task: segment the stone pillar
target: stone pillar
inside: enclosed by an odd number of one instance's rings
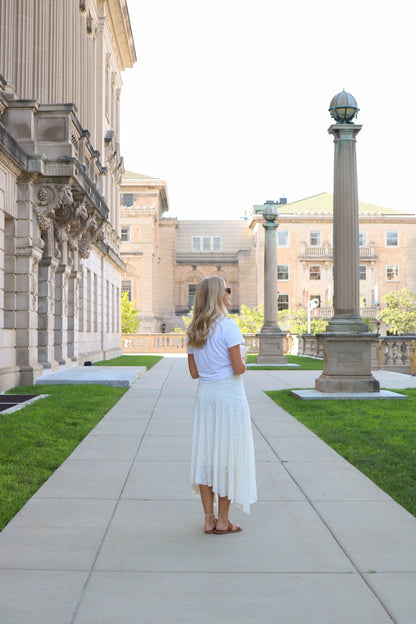
[[[274,222],[277,214],[273,218],[269,217],[263,225],[265,229],[264,266],[264,324],[258,337],[259,341],[259,355],[256,360],[257,364],[273,365],[286,364],[287,360],[283,353],[283,340],[284,336],[277,322],[277,298],[278,294],[277,281],[277,250],[276,231],[278,224]]]
[[[67,243],[63,242],[60,247],[61,253],[60,263],[56,271],[55,286],[55,303],[54,326],[54,356],[59,365],[69,366],[70,362],[68,354],[68,296],[69,276],[71,272],[71,268],[68,263],[67,252]]]
[[[14,79],[15,74],[13,70],[15,42],[14,17],[14,11],[13,4],[15,0],[3,0],[0,4],[0,57],[2,60],[2,71],[3,77],[8,85],[15,88]]]
[[[33,84],[33,58],[32,60],[34,30],[33,28],[35,5],[31,0],[15,0],[15,15],[20,17],[16,23],[17,27],[14,35],[15,47],[13,55],[16,93],[19,99],[31,99],[34,93]]]
[[[328,325],[328,331],[349,331],[368,332],[367,326],[360,317],[359,282],[359,221],[356,156],[356,137],[363,126],[352,124],[334,124],[327,131],[334,136],[334,205],[333,209],[334,297],[333,301],[334,315]]]
[[[343,105],[331,108],[331,114],[338,122],[327,131],[334,136],[335,149],[334,156],[334,194],[333,217],[334,265],[334,316],[329,322],[325,333],[321,334],[323,346],[323,372],[315,383],[316,390],[327,393],[343,392],[354,393],[379,392],[379,382],[371,375],[371,344],[379,337],[375,334],[369,334],[367,326],[360,317],[359,284],[359,222],[356,153],[355,147],[357,135],[361,127],[350,122],[358,110],[354,98],[349,94],[343,92],[334,98],[331,104],[341,101]],[[337,108],[345,115],[345,119],[339,118]]]
[[[58,259],[52,256],[44,255],[39,264],[39,292],[38,315],[38,362],[45,368],[54,371],[58,369],[58,363],[55,359],[54,350],[54,315],[55,293],[55,276],[59,263]]]
[[[264,268],[264,323],[261,332],[274,334],[280,331],[278,327],[277,318],[277,255],[276,230],[279,224],[272,222],[267,222],[262,225],[265,229]]]
[[[42,372],[42,367],[38,364],[37,349],[37,316],[38,294],[38,265],[42,255],[40,247],[34,243],[32,218],[33,206],[32,194],[33,190],[31,180],[23,180],[18,183],[17,196],[16,244],[15,248],[16,260],[16,309],[15,315],[16,327],[16,363],[21,373],[21,383],[31,385]]]
[[[79,294],[80,290],[80,286],[81,276],[78,258],[78,252],[74,250],[73,255],[72,271],[69,275],[68,286],[68,357],[72,362],[77,363],[79,349],[78,348],[78,337],[79,327],[78,314],[80,298]]]

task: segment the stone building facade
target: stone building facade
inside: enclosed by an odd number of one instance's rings
[[[265,205],[253,207],[252,214],[245,220],[178,220],[167,217],[168,207],[166,182],[130,173],[122,181],[121,223],[122,231],[122,256],[128,268],[122,286],[136,302],[142,321],[140,333],[170,331],[182,325],[182,317],[192,306],[196,284],[204,277],[216,274],[221,275],[232,288],[231,311],[239,311],[242,304],[253,307],[263,304],[264,290],[264,231],[261,213]],[[277,237],[278,309],[289,309],[306,306],[309,299],[317,299],[320,305],[312,314],[328,319],[332,317],[333,281],[332,211],[333,197],[328,193],[323,193],[291,204],[280,199]],[[416,216],[360,202],[360,288],[361,316],[375,318],[381,308],[382,297],[393,289],[407,288],[416,292]]]
[[[1,0],[0,8],[0,391],[22,382],[30,384],[44,372],[89,360],[101,359],[120,353],[120,306],[121,280],[125,270],[119,249],[119,189],[123,168],[119,148],[121,72],[137,60],[125,0]]]

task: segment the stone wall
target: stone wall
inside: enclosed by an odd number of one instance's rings
[[[121,278],[125,269],[119,250],[119,189],[123,168],[119,148],[121,71],[135,62],[135,53],[125,0],[82,1],[30,0],[3,0],[0,7],[0,391],[20,383],[31,384],[44,372],[79,363],[86,359],[102,359],[121,353],[120,310]]]

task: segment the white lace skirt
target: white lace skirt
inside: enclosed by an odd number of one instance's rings
[[[228,498],[237,506],[249,513],[251,504],[257,500],[254,449],[250,414],[241,375],[232,375],[224,379],[210,383],[199,382],[194,411],[193,443],[192,447],[191,474],[192,491],[199,495],[199,484],[211,486],[217,495]]]

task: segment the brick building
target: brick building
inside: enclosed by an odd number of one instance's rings
[[[254,206],[249,218],[238,220],[177,220],[168,217],[168,196],[165,182],[129,172],[123,177],[121,208],[122,255],[128,268],[122,285],[136,302],[142,321],[140,332],[171,331],[182,324],[181,316],[187,313],[192,305],[196,285],[203,277],[221,274],[232,289],[231,302],[232,311],[239,311],[242,304],[252,307],[263,304],[264,284],[264,232],[261,213],[263,206]],[[329,319],[332,315],[333,280],[332,275],[333,256],[332,239],[332,195],[327,192],[292,203],[280,199],[277,236],[278,309],[292,309],[298,306],[306,307],[308,298],[319,300],[320,306],[312,314]],[[407,288],[416,292],[416,216],[363,202],[359,202],[360,222],[360,289],[361,315],[374,318],[379,312],[383,295],[394,289]]]

